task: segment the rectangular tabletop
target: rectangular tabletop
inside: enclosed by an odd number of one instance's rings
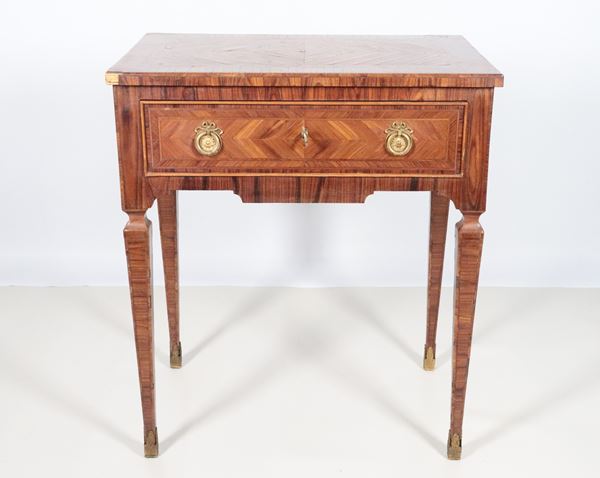
[[[147,86],[223,86],[400,87],[494,87],[503,85],[503,76],[461,36],[422,36],[250,35],[176,34],[153,33],[146,35],[116,64],[105,73],[107,82],[114,85]]]

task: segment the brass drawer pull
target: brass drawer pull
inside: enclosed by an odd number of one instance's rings
[[[413,135],[413,130],[404,122],[393,122],[389,128],[384,131],[387,135],[385,146],[388,153],[395,156],[403,156],[408,154],[411,150],[414,143],[412,133]]]
[[[223,131],[217,127],[215,123],[211,121],[204,121],[201,126],[197,127],[195,131],[194,145],[196,150],[203,156],[213,156],[219,153],[222,148],[222,137]]]

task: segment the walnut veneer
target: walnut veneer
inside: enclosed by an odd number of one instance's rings
[[[424,368],[432,371],[435,364],[435,342],[449,203],[453,202],[464,217],[456,226],[456,273],[454,306],[451,419],[448,440],[448,458],[460,459],[465,395],[483,235],[478,217],[485,211],[489,141],[494,87],[502,86],[504,77],[460,36],[304,36],[148,34],[106,74],[106,81],[113,85],[120,170],[122,208],[130,216],[124,230],[141,393],[146,456],[158,456],[154,384],[151,224],[144,214],[157,199],[167,298],[172,368],[182,367],[179,331],[179,310],[176,190],[232,190],[245,202],[362,202],[375,191],[431,191],[428,299]]]

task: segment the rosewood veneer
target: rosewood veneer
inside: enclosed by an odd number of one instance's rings
[[[106,81],[113,86],[120,171],[122,208],[130,217],[124,229],[142,404],[145,456],[158,456],[155,401],[151,248],[151,224],[145,213],[157,200],[167,299],[172,368],[182,367],[179,321],[177,190],[231,190],[245,202],[360,203],[374,191],[431,191],[427,325],[424,355],[424,370],[434,370],[436,353],[436,332],[449,204],[450,200],[463,215],[456,232],[451,418],[448,439],[448,458],[461,458],[463,416],[483,235],[479,217],[485,211],[489,144],[494,87],[503,86],[503,76],[460,36],[308,36],[149,34],[106,73]]]

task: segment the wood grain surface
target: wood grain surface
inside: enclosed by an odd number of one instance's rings
[[[424,367],[428,370],[432,370],[435,364],[436,350],[436,335],[438,319],[445,251],[449,206],[449,199],[433,192],[431,193],[430,214],[429,245],[428,268],[427,313],[426,338],[424,357]],[[434,362],[427,363],[427,356],[429,349]]]
[[[150,207],[156,197],[170,190],[185,189],[232,190],[246,202],[363,202],[367,196],[378,190],[393,191],[434,191],[451,199],[461,211],[484,211],[487,180],[487,162],[493,93],[493,88],[424,89],[406,88],[363,88],[355,89],[333,88],[300,89],[262,88],[152,88],[115,86],[115,95],[119,156],[122,184],[122,206],[127,211],[143,211]],[[144,142],[141,125],[142,112],[142,100],[183,101],[343,101],[427,101],[467,103],[465,121],[468,125],[464,138],[464,147],[462,154],[462,178],[400,177],[396,178],[372,177],[357,172],[355,177],[319,177],[319,173],[312,173],[313,177],[286,177],[285,173],[269,178],[259,174],[248,173],[248,178],[223,175],[218,177],[144,177]],[[294,176],[297,171],[286,171]]]
[[[144,215],[158,198],[169,320],[171,365],[180,365],[176,190],[230,190],[245,202],[342,203],[362,202],[375,191],[428,191],[432,192],[426,346],[434,351],[449,201],[464,215],[456,229],[456,271],[454,309],[451,424],[448,445],[448,458],[461,458],[462,429],[483,232],[478,220],[486,207],[489,144],[494,87],[502,85],[503,77],[461,37],[356,37],[175,35],[153,34],[147,36],[106,74],[114,93],[122,208],[129,216],[125,236],[143,413],[146,456],[158,455],[155,415],[150,223]],[[415,150],[402,158],[389,158],[383,147],[383,133],[391,121],[405,120],[414,128]],[[192,145],[194,129],[204,120],[216,121],[224,131],[221,157],[199,158]],[[309,140],[306,146],[298,139],[301,127],[309,128]]]
[[[171,191],[157,199],[161,243],[163,262],[170,342],[170,363],[172,368],[180,368],[182,364],[179,319],[179,305],[178,232],[177,191]]]
[[[475,309],[484,232],[479,222],[479,213],[464,214],[462,221],[457,222],[456,231],[455,275],[452,361],[452,380],[451,421],[449,435],[448,457],[452,459],[460,459],[460,453],[462,446],[462,431],[469,363],[470,359]],[[458,445],[452,446],[452,440],[454,436],[458,436]]]
[[[151,223],[143,213],[131,213],[124,229],[124,235],[127,260],[137,359],[142,406],[143,423],[145,440],[145,455],[149,457],[158,455],[158,443],[156,437],[156,421],[154,367],[154,353],[152,273]]]
[[[106,73],[106,79],[112,84],[135,86],[254,86],[309,87],[318,86],[341,87],[489,87],[502,86],[503,76],[461,36],[356,36],[322,35],[309,36],[297,35],[223,35],[154,33],[144,36],[136,46]]]
[[[259,175],[317,175],[321,176],[366,175],[396,176],[400,175],[460,175],[465,124],[464,120],[466,103],[415,102],[411,103],[359,103],[347,104],[322,102],[310,104],[306,102],[226,103],[209,104],[194,102],[174,103],[153,103],[144,101],[142,109],[146,144],[145,149],[147,174],[159,176],[178,175],[182,176]],[[193,147],[194,131],[204,121],[213,121],[223,132],[223,149],[214,157],[201,156]],[[385,150],[386,131],[394,121],[405,121],[413,131],[414,145],[409,154],[399,157],[390,154]],[[304,145],[300,135],[301,128],[307,128],[309,133],[308,144]]]

